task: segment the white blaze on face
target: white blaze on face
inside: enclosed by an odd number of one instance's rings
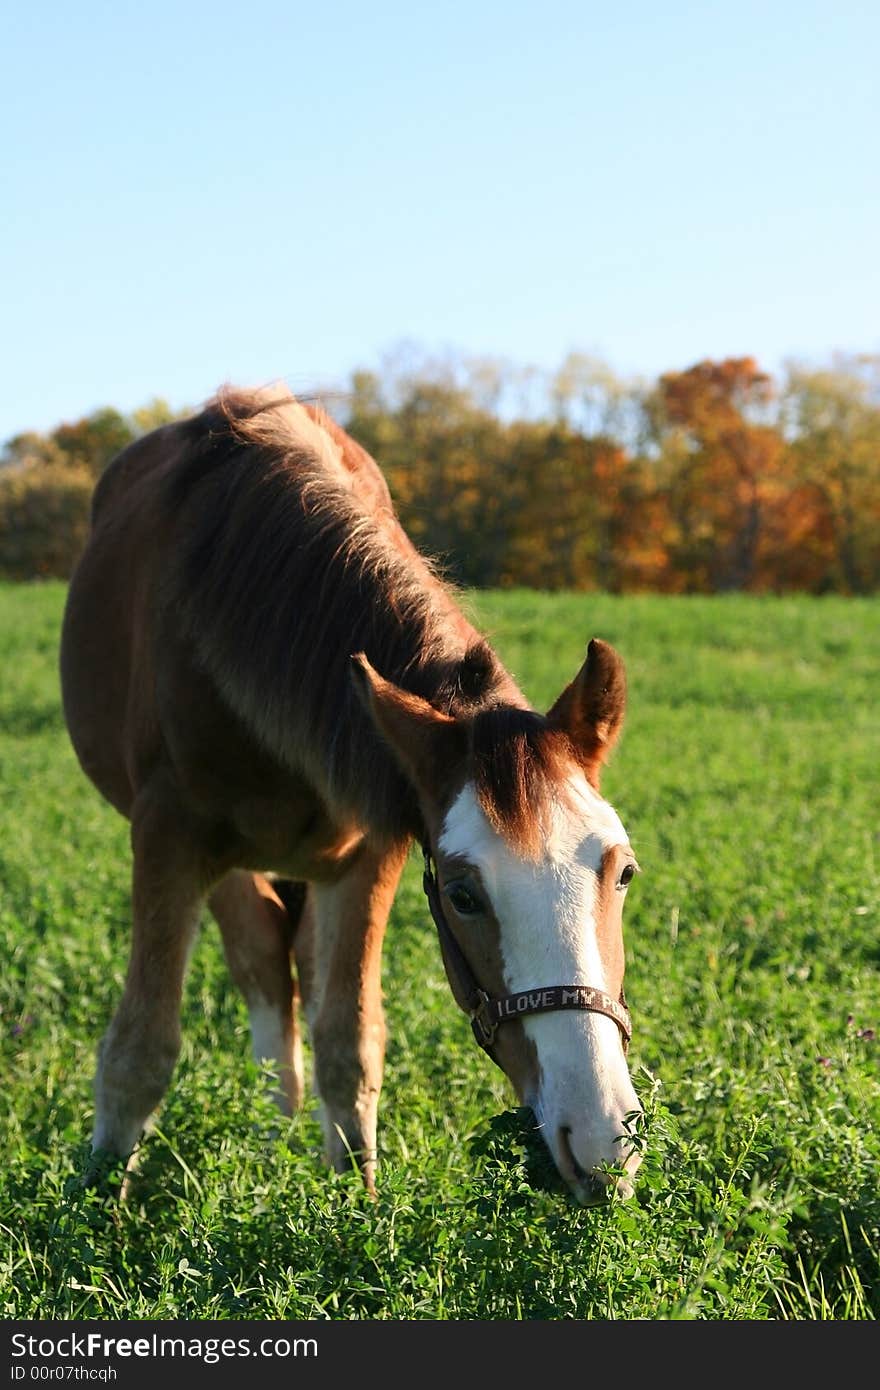
[[[557,985],[586,984],[610,992],[598,944],[596,917],[599,881],[604,852],[629,841],[617,813],[596,793],[579,770],[570,777],[566,796],[543,808],[547,816],[544,852],[538,861],[526,858],[490,825],[478,802],[473,783],[465,786],[449,810],[437,844],[441,853],[472,863],[479,871],[499,927],[503,977],[509,994]],[[624,1116],[640,1108],[631,1082],[616,1023],[604,1015],[576,1010],[524,1016],[520,1023],[537,1050],[540,1072],[537,1094],[522,1098],[533,1107],[555,1161],[577,1190],[577,1168],[588,1173],[604,1164],[621,1165],[628,1150],[616,1140],[625,1133]],[[633,1170],[638,1160],[634,1154],[626,1166]]]

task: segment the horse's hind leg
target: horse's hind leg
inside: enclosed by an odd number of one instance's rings
[[[237,870],[228,873],[212,892],[207,900],[221,931],[225,953],[232,977],[244,996],[248,1008],[254,1057],[258,1062],[269,1061],[277,1064],[279,1084],[274,1096],[282,1112],[288,1116],[301,1106],[303,1094],[303,1066],[301,1041],[298,1026],[296,993],[290,966],[290,950],[294,925],[281,899],[263,875]]]
[[[172,787],[159,777],[139,794],[132,809],[133,887],[132,891],[133,929],[130,957],[122,999],[100,1046],[95,1089],[96,1106],[92,1150],[128,1159],[139,1139],[149,1117],[166,1091],[180,1048],[180,1003],[188,954],[196,929],[206,881],[204,865],[176,807]]]
[[[381,948],[388,915],[406,855],[405,848],[379,854],[365,846],[343,878],[332,884],[314,883],[309,896],[314,898],[314,977],[307,1007],[315,1060],[315,1083],[322,1102],[322,1119],[328,1160],[338,1172],[350,1169],[353,1154],[369,1190],[374,1189],[378,1102],[384,1066],[385,1027],[381,996]]]

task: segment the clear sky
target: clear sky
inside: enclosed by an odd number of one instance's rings
[[[374,367],[401,341],[550,368],[572,348],[600,355],[622,374],[651,375],[711,356],[752,354],[773,371],[788,357],[826,361],[834,351],[880,351],[880,4],[877,0],[579,3],[554,0],[423,3],[131,0],[11,0],[3,7],[0,96],[0,439],[27,428],[45,429],[107,403],[128,410],[159,394],[176,406],[201,403],[224,379],[251,384],[284,377],[295,390],[340,382],[356,366]]]

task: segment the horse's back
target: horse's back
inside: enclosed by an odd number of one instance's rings
[[[192,631],[181,616],[187,604],[186,556],[207,518],[228,515],[231,480],[248,477],[255,481],[271,472],[258,442],[245,447],[235,433],[234,411],[258,410],[271,392],[222,394],[192,418],[157,429],[126,448],[110,463],[94,489],[90,537],[70,583],[62,633],[61,674],[65,715],[71,740],[85,772],[112,804],[126,815],[151,767],[183,745],[192,757],[205,740],[205,729],[233,718],[195,657]],[[312,488],[316,475],[329,492],[343,490],[358,499],[357,505],[401,537],[384,477],[372,457],[320,409],[281,399],[293,431],[300,430]],[[245,742],[249,766],[257,762],[255,752],[237,724],[220,744]]]
[[[93,494],[90,535],[70,582],[62,628],[60,666],[64,710],[71,741],[85,771],[111,803],[127,815],[136,788],[132,780],[132,722],[138,723],[140,741],[154,738],[148,693],[151,683],[152,647],[151,610],[157,582],[162,575],[168,544],[168,521],[161,501],[162,483],[187,445],[183,427],[168,425],[133,443],[114,459],[102,475]]]

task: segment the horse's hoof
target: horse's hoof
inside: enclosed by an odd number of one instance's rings
[[[124,1200],[128,1193],[129,1175],[128,1167],[132,1160],[106,1150],[96,1149],[89,1154],[82,1177],[82,1188],[110,1200]]]

